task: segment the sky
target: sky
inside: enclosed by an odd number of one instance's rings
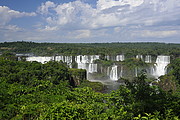
[[[42,42],[65,43],[99,43],[106,42],[104,43],[119,42],[153,42],[176,43],[180,43],[180,0],[48,0],[0,0],[0,42],[25,41]]]

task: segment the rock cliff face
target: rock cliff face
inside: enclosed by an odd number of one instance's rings
[[[70,77],[70,84],[74,87],[78,86],[79,85],[84,81],[82,80],[86,80],[87,79],[86,74],[87,74],[85,69],[77,69],[71,68],[69,71],[71,76]]]

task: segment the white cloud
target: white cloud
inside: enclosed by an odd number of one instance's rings
[[[23,30],[23,29],[15,25],[8,25],[3,27],[6,29],[12,31],[19,31]]]
[[[98,0],[97,3],[97,8],[101,10],[107,9],[115,6],[121,6],[128,5],[132,7],[136,7],[140,5],[145,1],[142,0]]]
[[[65,26],[66,24],[66,27],[73,26],[73,29],[88,29],[86,28],[93,29],[98,29],[104,27],[111,27],[122,26],[137,25],[152,26],[161,22],[162,21],[167,21],[171,19],[175,19],[175,20],[179,19],[180,14],[178,11],[180,8],[177,7],[178,2],[175,0],[165,0],[167,1],[157,0],[150,1],[144,0],[98,0],[97,3],[97,8],[92,8],[91,5],[82,2],[78,0],[78,1],[71,2],[57,5],[55,5],[55,3],[49,1],[43,4],[39,7],[39,9],[41,8],[42,13],[46,14],[50,14],[46,19],[46,23],[56,26]],[[49,8],[51,8],[51,11],[48,11]],[[52,13],[55,12],[55,14]],[[170,14],[167,13],[169,12]]]
[[[100,15],[95,18],[97,19],[93,19],[92,24],[91,28],[92,26],[92,28],[105,27],[109,27],[118,25],[119,21],[120,22],[116,15],[113,13],[109,14],[100,14]]]
[[[52,8],[54,8],[56,6],[53,2],[49,1],[45,2],[47,3],[42,3],[40,7],[39,6],[37,12],[39,12],[41,14],[48,14],[49,13],[49,9]]]
[[[0,26],[0,30],[2,31],[3,30],[14,31],[18,31],[23,30],[23,29],[15,25],[8,25],[4,26]]]
[[[170,37],[176,35],[178,35],[180,32],[180,31],[172,30],[163,30],[159,31],[145,30],[141,30],[143,31],[138,31],[131,34],[134,36],[136,36],[150,38],[150,37],[157,38],[161,38]]]
[[[53,38],[55,40],[63,39],[67,39],[71,40],[74,39],[79,40],[91,38],[96,39],[105,38],[108,42],[109,38],[118,40],[127,39],[127,40],[139,38],[143,38],[149,37],[153,39],[156,38],[163,38],[167,37],[176,36],[179,31],[176,27],[179,25],[180,17],[180,0],[117,0],[97,0],[96,5],[92,5],[81,1],[87,1],[85,0],[76,0],[72,2],[67,2],[63,4],[58,4],[54,2],[48,1],[42,4],[38,7],[37,14],[38,16],[43,18],[42,21],[38,21],[38,26],[31,25],[37,28],[32,32],[28,32],[22,35],[13,33],[12,38],[13,40],[13,35],[16,36],[18,35],[18,39],[48,40]],[[6,26],[6,30],[14,29],[18,31],[22,29],[16,26],[10,25],[8,29],[8,22],[14,18],[28,16],[35,16],[37,13],[28,13],[16,11],[4,6],[0,6],[0,26]],[[161,25],[162,27],[167,25],[171,26],[165,29],[162,29]],[[10,38],[11,34],[7,37]],[[174,29],[169,29],[171,27]]]
[[[80,30],[76,31],[77,36],[76,34],[75,38],[77,39],[88,38],[91,36],[91,31],[89,30]]]
[[[57,31],[58,29],[58,27],[56,26],[53,27],[49,26],[45,26],[45,28],[41,28],[37,29],[37,31],[44,32],[53,31]]]
[[[63,35],[67,36],[68,39],[83,39],[93,37],[91,35],[91,31],[89,30],[84,29],[82,30],[77,30],[69,31]]]
[[[16,18],[27,16],[36,16],[36,13],[32,12],[32,13],[21,12],[13,10],[12,10],[9,8],[5,6],[0,6],[0,25],[6,25],[11,19]]]
[[[69,24],[74,26],[79,27],[85,26],[85,27],[89,26],[90,22],[92,22],[92,19],[96,17],[97,15],[97,10],[93,8],[88,4],[84,3],[80,1],[73,1],[75,2],[71,2],[57,5],[58,6],[51,7],[51,11],[45,10],[47,11],[43,13],[49,14],[48,16],[44,16],[47,18],[45,18],[47,23],[56,26],[61,26]],[[44,8],[44,5],[46,5],[46,2],[39,7],[40,8]],[[54,14],[50,13],[53,12]],[[47,8],[46,6],[45,8]],[[46,12],[48,11],[48,13]],[[40,12],[42,13],[44,12]]]
[[[82,26],[86,24],[87,26],[87,24],[92,17],[96,15],[96,10],[94,9],[88,4],[83,3],[79,1],[73,1],[75,2],[66,3],[61,5],[61,4],[59,5],[55,8],[54,9],[56,13],[56,16],[54,16],[51,18],[51,22],[53,19],[54,23],[55,23],[59,25],[63,25],[70,24]]]

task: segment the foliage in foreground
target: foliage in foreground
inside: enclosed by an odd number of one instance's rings
[[[89,87],[71,88],[69,81],[70,74],[68,69],[63,63],[55,62],[51,62],[43,64],[36,62],[28,62],[14,61],[1,58],[0,61],[0,106],[0,119],[7,120],[12,119],[12,120],[31,119],[35,120],[38,119],[42,120],[47,119],[66,119],[73,120],[77,119],[84,120],[90,119],[101,120],[125,120],[132,119],[145,120],[149,119],[158,120],[164,119],[169,120],[177,120],[179,116],[180,103],[180,99],[176,96],[170,92],[166,92],[162,90],[156,86],[151,86],[146,83],[146,76],[147,75],[143,74],[134,79],[133,82],[126,81],[126,86],[122,86],[117,90],[110,93],[104,93],[96,92]]]

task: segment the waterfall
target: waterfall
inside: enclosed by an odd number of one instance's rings
[[[110,73],[110,79],[116,81],[118,80],[118,76],[117,72],[118,74],[117,65],[114,65],[111,70]]]
[[[90,63],[93,63],[93,61],[99,59],[99,55],[91,55],[90,58]]]
[[[39,57],[33,56],[35,57],[28,57],[27,56],[26,61],[34,61],[41,62],[43,64],[50,61],[54,60],[54,57]]]
[[[87,70],[86,64],[84,63],[78,63],[78,69],[86,69]]]
[[[105,59],[110,60],[110,56],[105,56]]]
[[[139,71],[140,72],[143,69],[145,69],[147,73],[150,77],[154,76],[153,77],[157,78],[162,75],[165,75],[166,73],[166,68],[167,66],[170,62],[170,56],[165,56],[161,55],[157,56],[157,57],[156,61],[154,65],[150,64],[149,65],[149,67],[141,68],[136,68],[132,70],[127,70],[129,69],[120,64],[111,66],[106,66],[95,64],[94,61],[95,60],[99,59],[100,56],[98,55],[86,55],[70,56],[66,56],[60,55],[58,56],[32,56],[26,57],[26,61],[35,61],[43,63],[43,64],[50,61],[62,61],[66,63],[71,68],[73,66],[78,68],[79,69],[85,69],[87,72],[87,79],[90,75],[93,79],[93,75],[104,75],[104,78],[109,80],[110,78],[110,81],[116,81],[123,76],[124,77],[133,76],[137,76]],[[124,59],[124,55],[119,55],[115,56],[106,56],[105,55],[106,59],[114,61],[123,61]],[[151,55],[146,55],[144,59],[145,62],[146,63],[153,63]],[[141,59],[143,59],[143,56],[141,55],[137,55],[136,58]],[[75,62],[78,64],[73,64],[71,64]],[[132,72],[134,72],[133,74],[132,76]]]
[[[81,55],[81,63],[89,63],[89,60],[87,55],[83,55],[82,57]]]
[[[73,60],[72,62],[72,56],[55,56],[55,61],[62,61],[66,63],[67,63],[67,66],[68,64],[70,68],[72,68],[72,64]]]
[[[68,63],[66,64],[71,64],[72,62],[72,56],[64,56],[64,62]]]
[[[69,65],[70,68],[72,68],[72,64],[73,60],[72,62],[72,56],[64,56],[64,62],[68,64],[66,65]]]
[[[146,69],[148,74],[152,76],[154,76],[155,71],[155,67],[151,65],[151,66]]]
[[[99,59],[99,56],[97,55],[91,55],[90,58],[89,63],[90,61],[89,66],[89,73],[97,72],[97,64],[92,63],[95,61],[93,60]]]
[[[75,57],[75,61],[78,63],[81,63],[81,56],[79,55]]]
[[[167,66],[170,62],[170,56],[157,56],[156,62],[155,65],[155,69],[153,75],[154,76],[157,78],[162,75],[165,75],[166,73],[166,68]]]
[[[135,75],[137,78],[138,74],[138,68],[136,66],[135,71]]]
[[[79,55],[75,57],[75,61],[76,61],[78,65],[78,69],[86,69],[88,73],[98,72],[97,71],[97,64],[94,64],[93,61],[100,58],[99,57],[98,55],[89,55],[91,56],[85,55]]]
[[[90,73],[97,72],[97,64],[90,63],[89,65],[88,72]]]
[[[86,56],[78,55],[77,57],[76,55],[75,61],[76,61],[78,65],[78,69],[86,69],[87,70],[86,64],[87,62]]]
[[[124,55],[117,55],[116,57],[116,61],[124,61]]]
[[[55,56],[55,61],[63,61],[64,63],[64,56]]]
[[[89,57],[89,61],[88,59],[89,65],[88,72],[91,73],[97,72],[97,64],[92,63],[95,61],[93,60],[99,59],[99,56],[97,55],[92,55],[90,56]]]
[[[150,54],[149,56],[148,54],[145,58],[145,62],[147,63],[151,63],[152,61]]]
[[[120,75],[120,77],[123,77],[123,66],[121,66]]]
[[[110,76],[110,67],[107,67],[107,76]]]
[[[143,60],[143,56],[141,55],[136,55],[136,59],[140,59]]]

